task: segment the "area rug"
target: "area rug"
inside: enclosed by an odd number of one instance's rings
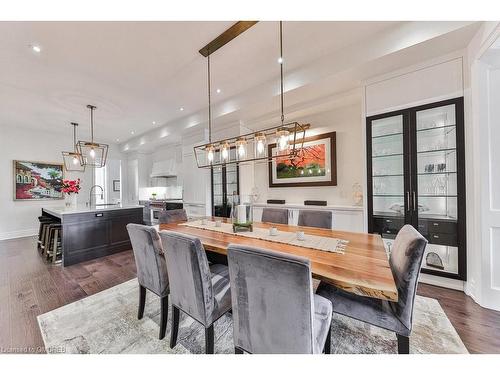
[[[137,278],[39,316],[38,320],[47,353],[86,353],[183,354],[204,352],[204,330],[201,325],[181,312],[177,346],[173,350],[169,347],[171,308],[169,306],[169,318],[166,337],[162,340],[158,340],[160,308],[159,298],[148,292],[144,316],[142,320],[137,319],[138,298],[139,294]],[[467,350],[436,299],[417,296],[415,304],[413,331],[410,340],[410,353],[467,353]],[[394,334],[379,328],[342,316],[334,314],[332,326],[332,353],[340,354],[359,353],[397,353],[397,342]],[[235,353],[232,338],[232,314],[227,314],[215,323],[215,352],[225,354]]]

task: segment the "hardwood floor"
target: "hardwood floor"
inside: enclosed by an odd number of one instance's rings
[[[34,238],[23,238],[14,240],[0,241],[0,353],[10,352],[31,353],[45,352],[36,317],[41,314],[124,282],[135,277],[136,271],[133,255],[131,251],[124,252],[95,260],[64,268],[44,261],[37,253]],[[500,312],[482,308],[462,292],[436,287],[424,284],[419,284],[418,294],[437,299],[468,349],[472,353],[500,353]]]

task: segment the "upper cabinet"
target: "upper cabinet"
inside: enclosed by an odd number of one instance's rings
[[[459,98],[374,116],[367,118],[368,213],[368,227],[370,232],[381,234],[390,250],[393,240],[401,227],[405,224],[412,224],[429,241],[422,265],[423,272],[452,278],[466,280],[465,181],[463,98]]]

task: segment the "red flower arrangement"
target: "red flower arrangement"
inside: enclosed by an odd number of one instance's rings
[[[80,178],[76,179],[78,180],[63,180],[62,191],[62,192],[67,194],[70,195],[74,193],[74,194],[78,194],[81,188],[80,185]]]

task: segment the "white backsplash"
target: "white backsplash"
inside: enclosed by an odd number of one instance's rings
[[[182,186],[170,186],[168,187],[155,187],[139,188],[139,200],[148,200],[152,198],[152,194],[156,192],[156,199],[182,199]]]

